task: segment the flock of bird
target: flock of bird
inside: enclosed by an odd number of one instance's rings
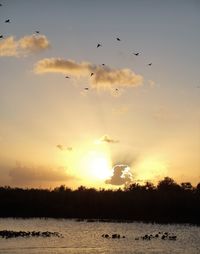
[[[11,20],[9,19],[7,19],[3,22],[6,23],[11,23]],[[139,56],[141,53],[139,52],[133,53],[135,56]],[[98,43],[96,47],[98,48],[103,46],[102,45],[101,43],[100,43]],[[121,38],[117,37],[116,36],[116,40],[119,42],[121,42]],[[0,39],[4,39],[4,35],[2,34],[0,34]],[[40,34],[40,32],[41,31],[37,30],[36,29],[35,34]],[[93,72],[90,74],[90,78],[91,77],[96,74]],[[66,75],[65,77],[66,79],[70,79],[70,76]],[[89,90],[89,87],[85,87],[84,90],[87,91]],[[115,91],[117,92],[120,90],[117,88],[115,88]],[[152,64],[153,63],[148,63],[148,66],[151,66]],[[2,6],[1,2],[0,4],[0,8]],[[104,62],[102,65],[103,66],[105,66]]]
[[[102,47],[102,44],[101,43],[97,43],[96,49],[97,48]],[[138,52],[134,53],[136,52],[134,52],[132,53],[136,56],[138,56],[142,53]],[[118,37],[116,37],[116,40],[119,42],[121,42],[121,39]],[[95,73],[93,71],[90,75],[91,78]],[[89,87],[85,87],[84,90],[88,91],[89,89]],[[64,77],[67,79],[69,79],[71,77],[67,75],[67,76]],[[148,66],[152,66],[152,62],[147,64]],[[117,88],[115,88],[115,91],[117,92],[120,90]],[[106,66],[105,65],[103,62],[102,66]]]

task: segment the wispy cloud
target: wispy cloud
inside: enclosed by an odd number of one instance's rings
[[[59,144],[56,146],[59,150],[64,151],[72,151],[72,147],[66,147],[60,144]]]
[[[143,76],[135,74],[132,70],[128,69],[113,69],[107,66],[99,66],[88,62],[84,62],[78,63],[72,60],[66,60],[59,58],[46,58],[37,62],[35,66],[35,73],[39,74],[44,73],[59,73],[72,75],[77,78],[84,77],[88,77],[90,81],[91,87],[98,90],[106,90],[110,89],[111,90],[115,88],[137,87],[143,83]],[[91,77],[91,72],[93,74]]]
[[[85,62],[77,63],[75,61],[71,60],[66,60],[58,58],[46,58],[37,62],[35,66],[35,71],[37,74],[46,73],[57,73],[70,74],[75,76],[76,77],[84,76],[88,75],[94,70],[94,66],[89,63]]]
[[[116,140],[111,138],[107,135],[105,135],[101,137],[98,141],[100,143],[118,143],[119,141],[120,140]]]
[[[45,35],[41,35],[37,36],[35,35],[31,35],[29,36],[25,36],[18,40],[17,40],[12,36],[0,41],[0,56],[3,57],[15,57],[24,56],[31,53],[34,53],[42,51],[50,47],[50,44],[46,36]]]
[[[126,165],[121,164],[123,165],[118,165],[114,166],[113,170],[113,174],[111,178],[106,180],[105,182],[106,184],[117,185],[127,185],[131,183],[133,179],[133,177],[129,167]]]

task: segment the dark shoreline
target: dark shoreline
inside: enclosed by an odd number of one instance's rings
[[[198,222],[179,221],[164,221],[158,220],[154,221],[150,220],[132,220],[120,219],[122,220],[114,219],[89,219],[85,218],[85,219],[78,218],[58,217],[20,217],[22,216],[16,217],[7,216],[3,217],[0,217],[0,219],[14,219],[18,220],[22,219],[25,220],[38,219],[42,219],[46,220],[50,219],[61,220],[70,220],[78,222],[97,223],[97,222],[102,223],[128,223],[126,224],[133,223],[139,223],[150,224],[169,225],[187,225],[200,227],[200,223]]]
[[[165,222],[149,221],[137,220],[139,221],[134,220],[130,220],[120,219],[122,220],[114,219],[92,219],[84,218],[86,219],[79,218],[75,218],[57,217],[8,217],[4,216],[6,217],[0,217],[0,219],[14,219],[18,220],[22,219],[25,220],[38,219],[42,219],[46,220],[50,219],[61,220],[71,220],[77,222],[97,223],[128,223],[126,224],[133,223],[137,223],[150,224],[157,225],[155,224],[164,225],[176,225],[195,226],[200,227],[200,223],[179,222],[173,221],[175,222]]]

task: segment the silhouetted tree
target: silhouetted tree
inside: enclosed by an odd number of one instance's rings
[[[189,182],[185,182],[181,183],[181,188],[184,190],[192,190],[193,188],[192,184]]]
[[[180,187],[173,179],[169,177],[165,177],[164,180],[159,181],[158,186],[157,184],[157,189],[160,190],[166,191],[171,190],[176,190],[176,191],[180,189]]]
[[[32,189],[12,188],[8,186],[0,187],[0,200],[1,202],[0,217],[41,217],[94,219],[113,220],[128,220],[167,223],[173,222],[180,223],[191,223],[200,224],[200,182],[195,188],[188,182],[178,185],[172,178],[166,177],[155,186],[151,183],[147,182],[143,185],[136,183],[132,183],[129,187],[125,186],[124,190],[120,189],[115,190],[109,189],[103,189],[97,190],[93,188],[87,188],[81,185],[77,190],[72,190],[64,185],[62,185],[52,190],[45,189]]]

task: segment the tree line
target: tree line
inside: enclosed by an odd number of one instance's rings
[[[66,218],[93,219],[111,221],[137,221],[161,223],[190,223],[200,225],[200,182],[195,188],[188,182],[177,184],[171,177],[166,177],[157,183],[157,187],[149,181],[142,185],[134,182],[130,185],[116,190],[110,189],[102,189],[88,188],[81,186],[75,190],[70,189],[64,185],[51,189],[34,189],[12,188],[8,186],[0,187],[0,201],[1,205],[0,212],[0,217],[22,217],[26,218],[37,217]]]

